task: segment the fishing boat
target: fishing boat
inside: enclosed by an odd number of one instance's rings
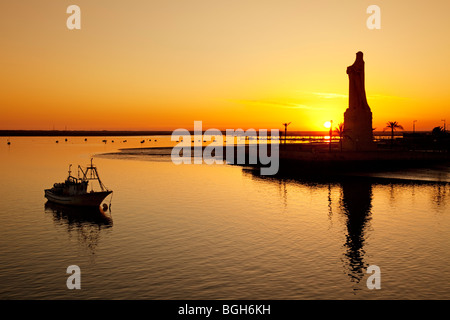
[[[61,183],[55,183],[51,189],[45,189],[45,197],[51,202],[59,204],[75,206],[98,207],[106,197],[112,193],[112,191],[107,189],[100,179],[98,173],[97,169],[92,163],[92,158],[91,160],[91,164],[84,169],[80,166],[78,166],[78,177],[72,176],[71,171],[72,164],[69,167],[69,174],[67,179]],[[93,191],[93,181],[97,181],[101,191]],[[87,191],[90,184],[91,190]]]

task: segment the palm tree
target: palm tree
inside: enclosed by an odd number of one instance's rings
[[[391,146],[393,145],[394,137],[394,131],[396,131],[398,129],[403,130],[403,127],[396,121],[390,121],[386,123],[386,128],[383,130],[390,129],[391,131]]]
[[[444,132],[444,131],[443,127],[438,126],[438,127],[433,128],[432,133],[433,136],[441,136]]]
[[[344,123],[340,122],[336,128],[335,127],[335,132],[339,137],[340,149],[342,153],[343,146],[343,144],[342,146],[344,136],[347,136],[348,129],[344,129]]]

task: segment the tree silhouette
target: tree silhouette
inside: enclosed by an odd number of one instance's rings
[[[336,127],[334,131],[339,137],[340,149],[342,153],[343,147],[343,138],[348,136],[347,134],[349,130],[348,129],[344,129],[344,123],[340,122],[342,123],[339,123],[337,127]]]
[[[444,130],[443,127],[438,126],[438,127],[433,128],[432,133],[433,136],[442,136],[444,134]]]
[[[391,146],[393,145],[394,137],[394,131],[398,130],[403,130],[403,127],[396,121],[390,121],[386,123],[386,127],[385,127],[384,131],[388,129],[392,130],[391,131]]]

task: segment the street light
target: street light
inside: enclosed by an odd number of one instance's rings
[[[413,134],[415,134],[415,124],[417,121],[418,120],[413,120]]]
[[[325,127],[330,129],[329,134],[330,139],[329,144],[329,150],[331,153],[331,146],[332,136],[333,124],[333,120],[332,120],[325,122],[324,127],[325,125]]]
[[[286,144],[287,129],[288,125],[292,123],[290,122],[288,123],[283,123],[283,124],[285,127],[285,135],[284,144]]]

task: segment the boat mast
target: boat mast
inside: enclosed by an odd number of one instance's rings
[[[102,191],[103,191],[107,190],[106,186],[101,182],[97,169],[93,164],[93,158],[91,158],[91,165],[86,168],[86,171],[85,171],[80,167],[82,166],[78,166],[79,170],[83,173],[83,180],[97,180]],[[88,178],[88,174],[89,172],[89,176]]]

